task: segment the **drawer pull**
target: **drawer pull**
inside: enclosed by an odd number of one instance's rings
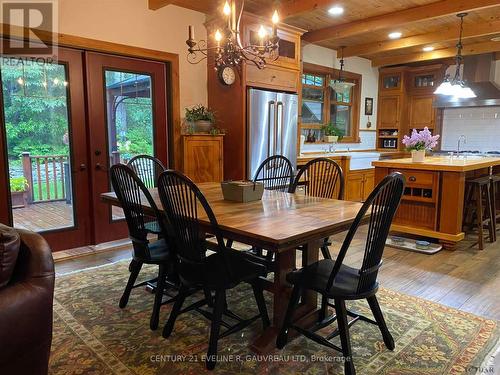
[[[416,177],[414,176],[410,176],[409,179],[410,182],[415,182],[416,181]]]

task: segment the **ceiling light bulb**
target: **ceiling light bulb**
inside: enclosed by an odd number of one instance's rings
[[[275,10],[272,16],[272,22],[273,24],[277,24],[279,21],[279,16],[277,10]]]
[[[224,15],[229,16],[231,13],[231,8],[228,2],[226,0],[224,7],[223,6],[223,11]]]
[[[328,11],[329,14],[332,15],[339,15],[343,14],[344,10],[344,8],[340,6],[332,6]]]
[[[400,32],[392,32],[387,36],[391,39],[397,39],[401,37],[402,35],[402,33]]]
[[[261,39],[266,38],[264,37],[268,34],[267,33],[263,25],[261,25],[258,31],[258,35]]]
[[[214,37],[217,42],[220,42],[222,40],[222,36],[221,32],[217,29],[215,33]]]
[[[427,46],[423,48],[423,51],[426,52],[430,52],[434,50],[434,47],[430,46]]]

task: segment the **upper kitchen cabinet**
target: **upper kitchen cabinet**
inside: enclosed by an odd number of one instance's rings
[[[401,112],[400,110],[403,99],[401,95],[385,95],[380,97],[378,103],[379,103],[378,114],[378,129],[398,129],[400,125],[401,121]]]
[[[380,71],[379,82],[379,89],[380,93],[390,93],[399,92],[403,91],[404,85],[404,69],[398,68],[391,68]]]
[[[303,30],[288,25],[282,24],[279,24],[277,34],[280,39],[279,45],[278,56],[277,60],[273,61],[269,60],[268,66],[278,66],[300,70],[300,40]],[[267,31],[267,35],[272,35],[272,25],[268,22],[263,22],[263,20],[255,16],[249,14],[245,14],[243,20],[243,44],[245,45],[252,44],[259,45],[261,40],[258,35],[259,28],[262,24]]]
[[[422,94],[427,93],[432,94],[441,82],[444,76],[445,70],[445,65],[441,64],[435,64],[433,65],[408,68],[407,75],[408,73],[408,78],[407,82],[408,86],[408,90],[413,94]]]
[[[408,102],[408,120],[409,130],[414,129],[423,129],[425,126],[432,130],[435,128],[436,122],[436,114],[437,110],[433,107],[434,95],[432,94],[428,94],[426,95],[410,95]]]

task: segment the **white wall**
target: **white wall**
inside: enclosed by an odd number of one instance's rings
[[[369,116],[372,124],[371,129],[375,129],[377,117],[378,83],[379,72],[377,68],[372,67],[370,60],[358,57],[345,58],[345,64],[344,69],[351,72],[357,73],[362,75],[361,101],[359,119],[361,143],[357,144],[339,144],[337,148],[368,149],[372,149],[376,148],[375,132],[371,131],[362,131],[366,128],[367,118],[364,114],[364,106],[365,98],[369,97],[374,99],[373,116]],[[337,58],[337,51],[312,44],[304,44],[302,47],[302,61],[306,62],[338,69],[340,68],[339,62]],[[315,146],[308,144],[307,149]]]
[[[201,13],[170,5],[155,11],[148,10],[148,0],[59,0],[59,23],[58,28],[60,33],[73,35],[162,51],[179,54],[180,72],[180,96],[181,116],[185,107],[200,103],[207,104],[207,68],[204,62],[197,65],[190,65],[186,59],[186,50],[187,28],[190,24],[194,26],[196,39],[206,39],[205,15]]]

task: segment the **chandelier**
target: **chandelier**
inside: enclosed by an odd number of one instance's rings
[[[194,37],[194,28],[190,25],[188,29],[189,35],[187,42],[188,50],[187,59],[189,63],[196,64],[207,58],[209,51],[213,51],[215,55],[215,69],[220,70],[225,67],[238,67],[242,61],[253,63],[257,68],[262,69],[266,66],[266,61],[275,61],[278,57],[279,38],[277,35],[277,25],[279,21],[278,13],[275,9],[271,19],[272,23],[272,34],[268,36],[268,32],[264,26],[260,25],[258,32],[258,44],[251,44],[244,46],[241,41],[240,24],[243,12],[244,4],[244,0],[241,2],[241,6],[237,12],[236,6],[236,0],[230,0],[230,2],[226,1],[222,11],[226,20],[226,25],[223,30],[217,29],[213,36],[215,43],[215,47],[208,47],[207,42],[203,40],[196,41]]]
[[[334,91],[339,92],[343,92],[351,88],[351,87],[355,86],[355,83],[346,81],[342,76],[343,71],[344,67],[344,59],[343,54],[344,46],[340,47],[341,52],[340,61],[340,68],[338,78],[330,82],[330,86]]]
[[[454,77],[450,81],[450,77],[449,73],[445,76],[444,80],[434,92],[434,94],[438,94],[447,96],[451,96],[455,99],[463,99],[474,98],[477,96],[470,87],[469,88],[461,75],[461,67],[463,64],[462,48],[463,49],[462,39],[463,29],[463,21],[467,13],[460,13],[456,15],[461,19],[460,24],[460,30],[458,43],[456,45],[457,49],[456,62],[456,69]]]

